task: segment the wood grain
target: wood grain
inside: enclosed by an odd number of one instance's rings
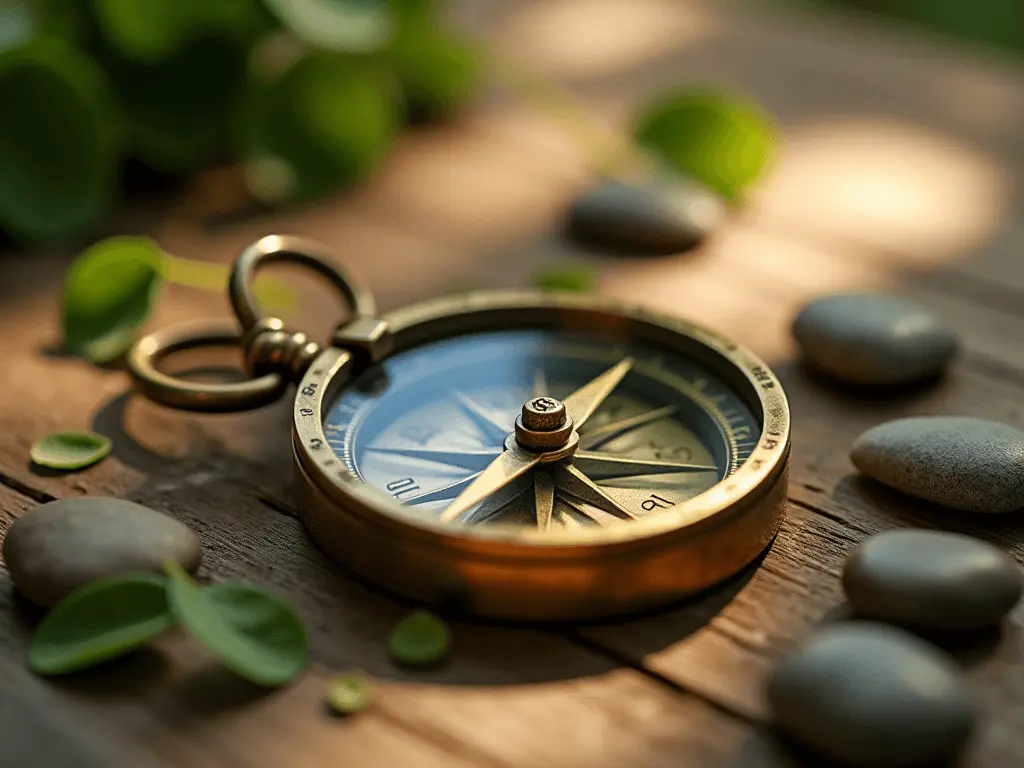
[[[786,142],[781,157],[742,214],[695,254],[649,261],[622,260],[577,250],[555,233],[571,195],[593,180],[582,151],[557,123],[500,93],[455,125],[412,135],[366,189],[313,206],[252,217],[230,169],[203,174],[167,206],[128,206],[111,225],[113,231],[148,231],[174,254],[227,262],[249,241],[269,232],[294,232],[323,240],[363,276],[387,309],[468,285],[522,285],[541,264],[588,255],[600,270],[600,292],[676,312],[724,331],[762,355],[781,374],[793,407],[795,429],[790,515],[764,560],[698,601],[634,621],[572,629],[512,627],[458,621],[452,664],[427,674],[399,670],[385,657],[386,634],[408,606],[353,578],[323,557],[302,531],[291,502],[287,402],[244,415],[205,417],[179,414],[131,397],[125,374],[62,358],[56,349],[58,286],[70,252],[4,254],[0,295],[5,361],[0,420],[0,531],[37,502],[84,493],[124,496],[172,514],[198,531],[206,553],[203,580],[238,579],[262,585],[294,603],[310,629],[312,666],[297,685],[272,693],[257,691],[226,674],[186,638],[173,632],[132,658],[65,680],[40,681],[23,666],[35,611],[0,579],[0,765],[144,765],[565,766],[787,766],[803,761],[767,733],[761,686],[772,665],[818,625],[847,616],[839,580],[845,554],[872,532],[908,525],[959,530],[992,541],[1024,565],[1024,525],[1018,515],[981,519],[956,515],[900,496],[857,477],[846,455],[852,438],[879,420],[915,413],[964,413],[1024,426],[1024,279],[1021,181],[1024,176],[1024,86],[1019,66],[902,32],[881,31],[863,19],[768,13],[759,4],[679,3],[674,0],[523,2],[459,2],[458,21],[555,76],[611,125],[626,125],[637,101],[681,80],[709,81],[746,90],[779,117]],[[809,375],[796,363],[787,325],[803,301],[823,291],[889,289],[943,314],[963,338],[965,351],[946,380],[896,397],[869,397],[837,389]],[[996,768],[1024,762],[1024,609],[1018,608],[999,634],[935,639],[961,659],[985,712],[965,765]],[[51,474],[27,464],[30,442],[51,429],[88,426],[114,438],[114,456],[81,474]],[[322,710],[323,685],[333,671],[354,667],[375,678],[375,704],[358,718],[333,720]],[[174,289],[162,300],[152,325],[228,313],[222,296]],[[294,321],[323,332],[338,313],[328,293],[299,280],[306,301]]]

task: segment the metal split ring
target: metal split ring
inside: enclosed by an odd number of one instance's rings
[[[330,255],[323,245],[305,238],[272,235],[262,238],[245,249],[234,263],[228,283],[228,296],[241,328],[218,321],[163,329],[143,337],[133,346],[127,357],[127,367],[138,391],[151,400],[177,409],[205,412],[232,412],[257,408],[275,401],[283,395],[290,383],[299,379],[321,348],[303,333],[288,331],[280,319],[260,316],[253,289],[258,270],[272,263],[293,263],[313,270],[328,280],[341,296],[351,319],[375,315],[375,300],[367,289],[344,270],[332,264]],[[242,346],[246,369],[253,378],[233,383],[199,383],[164,373],[157,368],[162,360],[177,352],[208,346]]]

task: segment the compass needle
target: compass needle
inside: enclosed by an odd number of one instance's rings
[[[636,515],[624,507],[605,490],[589,479],[578,469],[571,465],[559,465],[554,468],[554,476],[556,487],[569,494],[577,497],[607,512],[632,520]]]
[[[632,430],[670,416],[677,411],[677,406],[672,405],[652,410],[633,416],[614,421],[586,431],[581,433],[581,448],[590,449],[599,447],[605,443]]]
[[[500,449],[432,449],[398,448],[375,446],[369,446],[367,450],[380,454],[426,460],[447,464],[470,470],[477,471],[484,469],[500,453]]]
[[[548,472],[539,471],[534,474],[535,509],[537,528],[542,531],[548,530],[551,524],[554,502],[554,480]]]
[[[494,413],[464,393],[456,391],[455,395],[456,401],[484,434],[491,440],[503,441],[512,428],[511,423],[505,424],[499,415]]]
[[[540,460],[540,456],[514,447],[500,455],[465,488],[444,511],[440,517],[443,522],[454,522],[468,510],[489,496],[507,485],[534,467]]]
[[[594,412],[629,372],[633,365],[633,359],[628,357],[563,399],[563,403],[577,430],[579,430]]]
[[[575,464],[587,477],[618,477],[636,475],[699,472],[717,472],[717,466],[658,460],[638,459],[625,456],[587,451],[577,451],[575,455]]]

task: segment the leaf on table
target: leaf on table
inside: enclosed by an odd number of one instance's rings
[[[249,585],[225,583],[199,588],[177,563],[168,563],[164,566],[170,578],[168,593],[172,611],[180,623],[212,653],[237,674],[254,683],[266,686],[277,686],[288,682],[305,667],[307,655],[307,639],[305,629],[295,611],[283,601]]]
[[[160,575],[149,573],[127,573],[98,580],[77,589],[57,604],[43,620],[33,636],[29,654],[29,667],[41,675],[55,675],[77,671],[126,654],[173,626],[174,620],[168,605],[165,579]]]
[[[131,346],[150,314],[163,285],[163,254],[158,245],[147,237],[115,236],[98,242],[84,251],[69,268],[63,284],[61,307],[61,325],[66,349],[98,363],[108,362],[120,356]]]
[[[594,268],[588,264],[573,262],[551,264],[541,269],[533,278],[533,285],[541,290],[554,291],[589,292],[595,290],[596,276]]]
[[[239,120],[238,147],[246,168],[245,178],[250,190],[257,198],[273,203],[321,196],[364,179],[380,165],[392,146],[400,127],[399,109],[394,78],[371,62],[354,60],[341,55],[320,51],[302,57],[270,83],[253,82]]]
[[[68,44],[52,38],[38,38],[22,45],[0,51],[0,103],[3,117],[0,121],[0,227],[17,239],[28,241],[52,241],[80,233],[99,222],[111,204],[117,185],[118,130],[112,97],[103,71],[92,60]]]
[[[426,610],[417,610],[405,617],[396,625],[389,638],[389,650],[392,657],[398,662],[407,666],[430,666],[438,663],[446,657],[449,651],[451,639],[450,628],[441,620]]]
[[[84,468],[93,465],[109,455],[113,444],[106,436],[86,431],[61,431],[51,433],[36,441],[30,448],[30,458],[35,464],[58,470],[72,470]]]
[[[338,676],[328,682],[327,702],[332,711],[340,715],[347,715],[356,713],[366,708],[370,702],[371,695],[369,683],[363,675],[355,671],[351,671]]]
[[[229,267],[221,263],[181,258],[164,253],[164,277],[167,283],[203,290],[223,293],[227,292],[230,273]],[[254,293],[261,307],[275,315],[286,314],[296,311],[299,305],[299,296],[295,290],[269,275],[259,273],[254,280]]]
[[[268,9],[277,16],[279,20],[299,37],[314,46],[332,51],[366,53],[379,50],[386,46],[392,34],[392,21],[387,0],[265,0]]]
[[[635,137],[640,145],[656,154],[671,167],[705,184],[727,199],[735,199],[765,171],[774,155],[778,140],[776,128],[771,118],[752,102],[737,96],[711,91],[693,91],[659,98],[644,111],[637,122]]]

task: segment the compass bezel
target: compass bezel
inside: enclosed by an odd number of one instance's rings
[[[560,568],[592,577],[619,562],[628,582],[647,586],[625,588],[625,593],[644,593],[625,600],[629,607],[691,592],[731,575],[752,561],[772,539],[782,522],[790,442],[790,409],[781,383],[762,359],[722,335],[678,317],[596,296],[532,291],[481,291],[430,301],[399,309],[380,318],[390,331],[393,354],[437,340],[482,331],[532,329],[580,331],[653,344],[696,361],[718,375],[742,397],[762,425],[758,443],[742,466],[706,491],[657,514],[620,525],[569,530],[457,525],[426,519],[354,476],[330,448],[323,427],[325,411],[356,373],[359,352],[332,347],[320,353],[299,384],[293,410],[293,437],[303,521],[320,547],[374,579],[415,597],[472,604],[471,611],[498,616],[552,618],[609,614],[609,607],[623,603],[622,585],[598,609],[586,595],[586,584],[577,584],[550,605],[521,606],[517,601],[530,599],[530,587],[513,588],[508,582],[531,572],[549,586]],[[486,583],[506,594],[496,602],[488,598]],[[676,569],[676,573],[641,573],[636,568]],[[679,559],[689,554],[692,564]]]

